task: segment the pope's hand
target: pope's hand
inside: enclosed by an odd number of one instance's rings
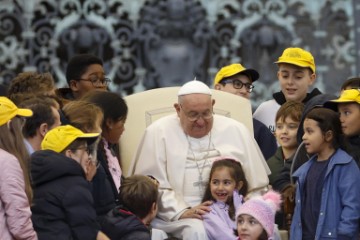
[[[186,210],[180,217],[179,219],[188,218],[196,218],[201,220],[204,218],[201,216],[211,211],[210,207],[208,206],[212,205],[213,202],[211,201],[206,201],[202,203],[201,204],[194,207]]]

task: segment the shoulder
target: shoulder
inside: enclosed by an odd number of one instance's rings
[[[282,156],[282,148],[280,147],[278,147],[274,155],[270,157],[267,161],[268,164],[274,164],[279,162],[280,160],[282,164],[283,161]]]
[[[0,171],[1,172],[0,177],[9,176],[14,174],[14,172],[16,172],[23,176],[19,161],[18,160],[15,156],[8,152],[2,149],[0,149],[0,162],[1,166]]]
[[[333,164],[345,164],[349,163],[353,160],[352,156],[348,154],[348,153],[343,150],[339,148],[335,153],[332,158],[331,160],[335,163]]]
[[[259,111],[257,110],[262,110],[266,109],[270,107],[272,107],[281,106],[273,99],[266,101],[260,104],[256,110],[255,112]]]
[[[253,115],[253,117],[263,122],[262,119],[265,118],[269,118],[269,114],[274,115],[280,107],[280,106],[276,101],[272,99],[265,102],[261,103],[255,111]]]
[[[0,161],[3,162],[12,162],[7,160],[17,160],[17,158],[12,154],[0,148]]]

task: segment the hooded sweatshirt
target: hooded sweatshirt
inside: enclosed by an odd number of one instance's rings
[[[107,214],[103,221],[101,225],[102,230],[110,239],[125,240],[150,240],[151,238],[150,231],[143,223],[138,217],[124,207],[122,206],[117,206]]]

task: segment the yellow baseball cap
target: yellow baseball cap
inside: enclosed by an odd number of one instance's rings
[[[346,103],[355,102],[359,104],[360,104],[360,90],[356,89],[350,89],[348,90],[344,90],[341,95],[338,99],[332,100],[329,102],[338,103]]]
[[[33,114],[32,110],[29,109],[19,108],[9,99],[6,97],[0,97],[0,126],[3,125],[16,116],[29,117],[33,115]]]
[[[295,65],[301,67],[309,67],[315,74],[315,63],[314,58],[311,53],[303,49],[299,48],[288,48],[283,51],[283,53],[275,63],[279,64],[280,63],[286,63]]]
[[[242,73],[249,75],[251,78],[252,82],[256,81],[259,77],[259,73],[256,70],[252,69],[247,69],[240,64],[239,63],[235,63],[235,64],[228,65],[221,68],[217,73],[214,80],[214,85],[218,84],[219,82],[225,78],[230,77],[237,74]]]
[[[82,139],[87,140],[88,145],[89,145],[96,141],[100,133],[84,133],[80,130],[70,125],[63,125],[65,126],[61,126],[54,128],[47,132],[41,144],[41,149],[44,150],[52,150],[59,153],[61,152],[74,141],[77,139]]]

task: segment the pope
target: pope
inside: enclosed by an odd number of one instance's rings
[[[174,104],[177,113],[162,118],[153,123],[146,129],[130,168],[130,173],[154,176],[159,182],[158,214],[152,223],[153,227],[163,230],[173,236],[183,239],[207,239],[202,220],[202,216],[210,210],[209,206],[212,202],[201,203],[213,161],[220,156],[227,156],[237,160],[241,163],[248,181],[250,192],[257,192],[267,188],[269,169],[258,146],[249,130],[241,123],[233,119],[213,113],[214,100],[210,89],[207,85],[200,81],[193,80],[184,84],[178,92],[178,102]]]

